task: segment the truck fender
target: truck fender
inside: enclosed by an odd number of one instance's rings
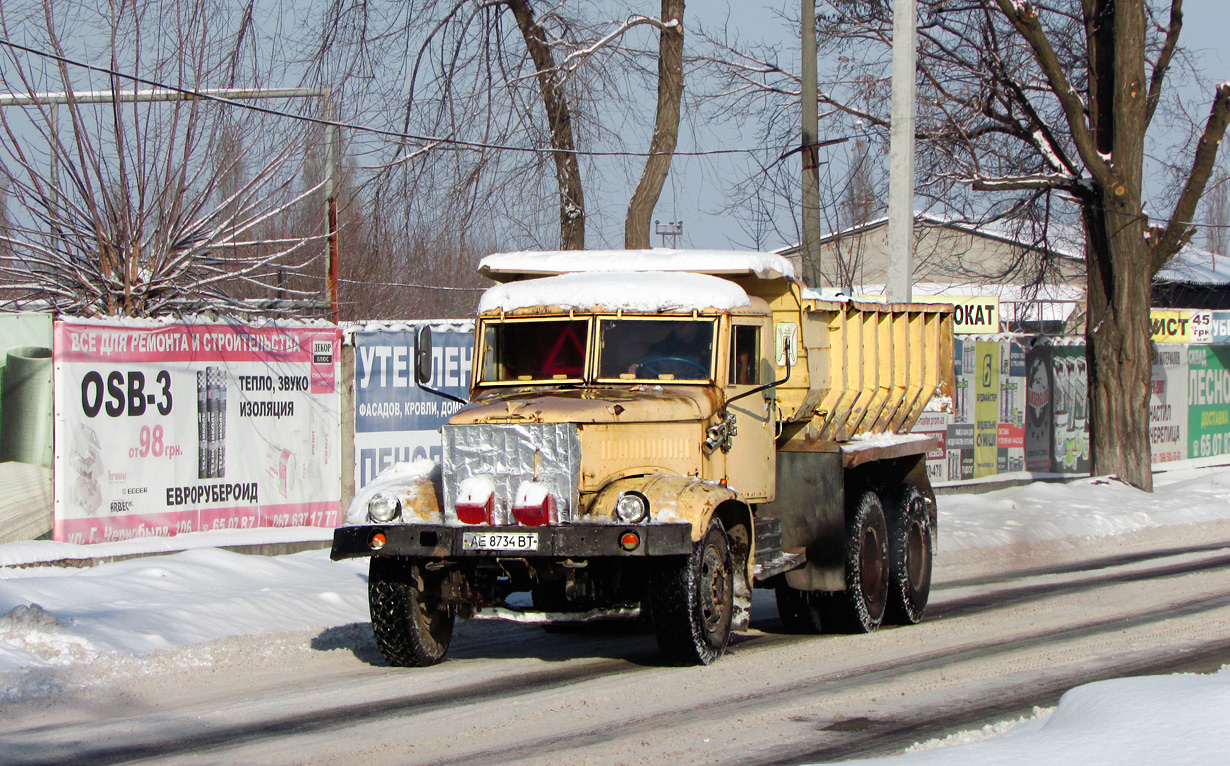
[[[733,490],[714,482],[708,482],[687,476],[655,474],[618,479],[612,481],[599,490],[591,504],[589,512],[591,516],[613,518],[615,503],[621,494],[631,491],[639,492],[648,500],[651,520],[657,522],[674,522],[683,521],[691,523],[693,542],[697,542],[703,535],[716,509],[728,501],[738,501],[738,496]]]
[[[754,542],[755,536],[750,508],[734,490],[715,482],[709,482],[687,476],[656,474],[617,479],[604,486],[596,495],[590,507],[590,515],[613,517],[615,503],[620,494],[630,491],[640,492],[649,502],[651,521],[685,521],[690,523],[693,543],[698,542],[708,528],[710,521],[715,515],[723,522],[739,576],[736,586],[736,606],[746,602],[746,608],[750,610],[750,585],[752,581],[755,558]],[[746,624],[746,610],[742,611],[742,619],[736,618],[736,622]]]
[[[379,474],[356,494],[346,510],[345,524],[365,524],[369,522],[367,514],[368,503],[375,494],[382,492],[395,495],[401,501],[401,512],[398,521],[409,523],[443,523],[443,490],[439,465],[422,460],[409,463],[397,463]]]

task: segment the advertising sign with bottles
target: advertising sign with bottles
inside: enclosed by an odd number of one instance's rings
[[[340,331],[333,326],[215,323],[124,322],[56,322],[54,343],[55,431],[55,539],[83,543],[221,529],[292,526],[335,526],[340,523],[339,370]]]
[[[1053,437],[1052,460],[1052,471],[1056,473],[1087,473],[1089,469],[1090,445],[1088,427],[1088,383],[1086,353],[1084,345],[1053,345],[1051,351],[1052,379],[1054,383],[1054,395],[1052,399]]]

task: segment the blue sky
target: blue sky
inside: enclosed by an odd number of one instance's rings
[[[721,179],[739,173],[735,161],[677,157],[654,216],[663,221],[684,221],[684,234],[679,246],[703,248],[746,247],[752,244],[733,219],[719,212],[724,198],[718,186]],[[1204,89],[1188,87],[1183,90],[1194,112],[1202,121],[1212,100],[1211,84],[1230,79],[1230,13],[1224,0],[1186,0],[1182,43],[1197,61],[1199,71],[1209,85]],[[798,12],[796,1],[768,3],[697,3],[688,5],[685,20],[690,30],[698,23],[708,27],[719,25],[728,14],[731,29],[737,30],[742,40],[782,40],[785,57],[797,48],[797,29],[787,27],[780,16]],[[617,184],[595,189],[598,216],[591,218],[589,247],[622,246],[623,207],[628,192]],[[754,146],[754,135],[739,136],[726,133],[701,138],[705,149]],[[770,237],[760,248],[770,249],[789,243],[780,237]],[[782,62],[797,71],[799,58],[797,52]],[[680,149],[687,148],[687,139],[681,136]],[[661,237],[652,236],[653,244],[661,245]],[[820,80],[824,81],[824,65],[821,61]],[[825,138],[825,127],[822,123],[819,137]],[[597,185],[589,178],[587,185],[592,188]],[[787,161],[798,165],[797,156]],[[1152,212],[1162,214],[1160,207]]]

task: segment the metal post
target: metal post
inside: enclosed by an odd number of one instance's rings
[[[914,0],[894,0],[890,152],[890,183],[888,220],[887,297],[891,302],[908,301],[912,298],[914,227],[914,172],[916,13]]]
[[[333,105],[330,91],[326,90],[324,95],[325,115],[325,147],[326,179],[325,183],[327,214],[327,285],[331,314],[331,321],[336,324],[340,320],[338,289],[339,279],[339,262],[338,219],[335,176],[335,129],[333,124]]]
[[[801,52],[802,56],[801,105],[802,118],[801,133],[802,179],[802,270],[805,280],[815,287],[821,287],[822,275],[819,248],[820,229],[818,165],[817,145],[818,141],[817,64],[816,16],[814,0],[801,0]]]
[[[49,155],[49,173],[51,189],[50,200],[51,209],[50,213],[53,235],[59,231],[60,225],[58,213],[59,193],[58,152],[59,148],[58,131],[58,103],[53,102],[50,106],[50,139],[52,143]]]

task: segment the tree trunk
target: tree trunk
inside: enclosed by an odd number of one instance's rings
[[[1113,192],[1102,193],[1102,205],[1083,205],[1087,244],[1087,327],[1086,331],[1092,475],[1116,475],[1125,482],[1152,492],[1151,454],[1149,436],[1149,404],[1153,352],[1150,319],[1152,271],[1141,218],[1115,204]]]
[[[585,212],[579,167],[571,124],[571,115],[546,34],[534,17],[529,0],[507,0],[536,68],[540,91],[550,131],[560,199],[561,250],[584,250]]]
[[[1152,491],[1149,409],[1152,357],[1150,316],[1152,279],[1156,269],[1147,234],[1147,217],[1142,214],[1143,138],[1147,124],[1144,45],[1145,13],[1140,1],[1097,0],[1086,7],[1093,10],[1089,35],[1091,73],[1092,125],[1098,150],[1110,158],[1107,170],[1081,202],[1086,234],[1087,300],[1086,331],[1092,475],[1113,475],[1141,489]]]
[[[650,247],[650,222],[669,171],[678,136],[683,85],[683,28],[684,0],[661,0],[661,18],[664,22],[677,21],[677,26],[661,30],[658,64],[658,93],[654,132],[644,171],[629,204],[625,225],[625,249],[644,249]]]

